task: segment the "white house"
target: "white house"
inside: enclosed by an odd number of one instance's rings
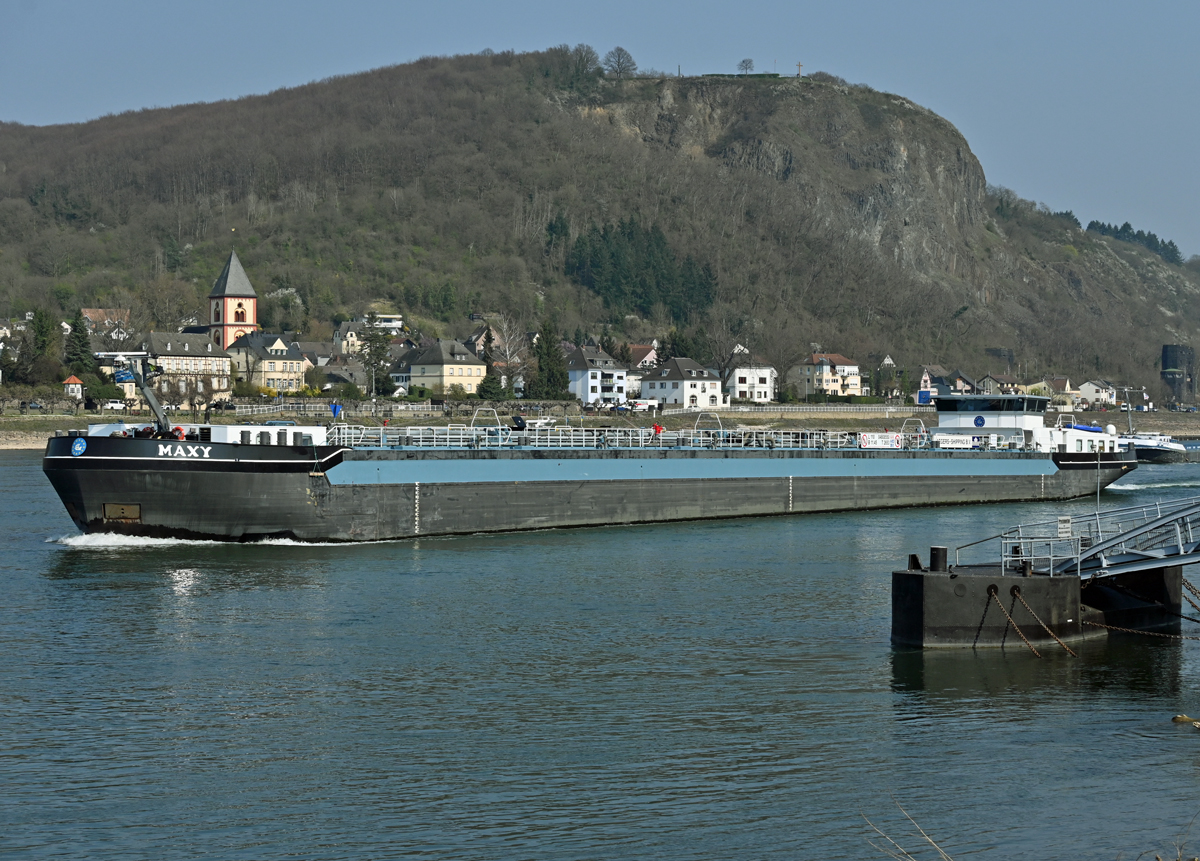
[[[63,383],[64,391],[64,395],[80,400],[83,398],[83,391],[84,387],[83,382],[74,375],[70,375]]]
[[[644,373],[642,384],[642,398],[658,400],[660,406],[674,405],[696,408],[728,406],[728,396],[724,393],[720,377],[716,372],[706,369],[694,360],[685,358],[673,358],[657,368]]]
[[[620,403],[628,399],[627,370],[608,354],[598,347],[587,345],[576,348],[567,358],[567,368],[569,379],[568,390],[585,404],[602,403]]]
[[[1117,401],[1117,391],[1115,385],[1105,380],[1091,380],[1080,385],[1078,392],[1079,398],[1092,406],[1101,405],[1114,405]]]
[[[774,367],[767,363],[753,360],[747,349],[739,345],[734,349],[740,363],[732,370],[729,379],[730,397],[740,400],[749,400],[763,405],[776,399],[778,387],[778,373]]]

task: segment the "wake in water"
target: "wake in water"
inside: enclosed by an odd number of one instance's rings
[[[329,542],[320,543],[312,542],[303,542],[286,538],[270,538],[252,542],[237,543],[212,540],[145,537],[105,533],[64,536],[46,539],[46,543],[52,543],[76,549],[116,550],[134,549],[141,550],[189,545],[234,547],[239,546],[257,547],[261,546],[326,547],[343,546],[339,543]]]
[[[1158,482],[1127,483],[1125,482],[1115,483],[1108,486],[1107,490],[1112,491],[1132,491],[1154,489],[1177,488],[1195,488],[1200,489],[1200,481],[1162,481]]]

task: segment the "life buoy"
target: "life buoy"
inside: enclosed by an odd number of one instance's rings
[[[177,426],[172,429],[174,434],[177,439],[182,440],[185,438],[185,431],[181,426]]]

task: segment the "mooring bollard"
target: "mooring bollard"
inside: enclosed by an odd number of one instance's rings
[[[948,572],[948,548],[944,546],[932,546],[930,552],[930,571],[941,572]]]

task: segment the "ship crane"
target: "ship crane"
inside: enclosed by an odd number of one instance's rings
[[[165,436],[174,436],[170,423],[149,382],[164,373],[162,366],[153,364],[145,351],[98,352],[96,357],[112,359],[114,366],[128,366],[140,391],[154,415],[158,434]]]

